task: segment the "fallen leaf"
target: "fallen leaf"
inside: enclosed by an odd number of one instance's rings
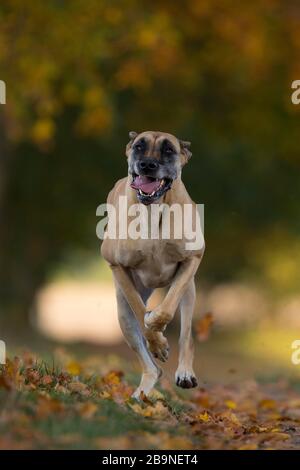
[[[37,384],[40,380],[41,377],[39,372],[36,370],[31,368],[27,368],[25,374],[26,380],[30,383]]]
[[[54,413],[60,412],[64,410],[64,406],[63,403],[56,399],[54,399],[43,395],[39,397],[36,408],[36,413],[37,417],[42,418],[43,416],[43,418]]]
[[[57,437],[57,440],[60,444],[67,445],[75,443],[80,443],[82,436],[78,433],[67,433],[69,434],[64,434]]]
[[[226,399],[225,404],[229,409],[235,409],[237,408],[237,404],[233,401],[231,400],[227,400]]]
[[[75,361],[71,361],[67,364],[66,368],[67,372],[73,376],[79,376],[81,372],[82,369],[79,363]]]
[[[231,425],[237,426],[241,426],[241,423],[236,414],[229,410],[219,414],[218,419],[219,417],[219,420],[223,421],[228,424]]]
[[[126,436],[114,436],[114,438],[108,437],[101,437],[93,439],[93,443],[96,448],[99,449],[103,449],[108,450],[106,449],[115,450],[124,450],[129,449],[131,444],[131,440],[130,437]]]
[[[157,401],[155,404],[146,406],[138,404],[139,403],[129,404],[129,405],[133,411],[145,417],[148,417],[154,419],[163,420],[171,417],[170,413],[168,409],[161,401]]]
[[[86,419],[91,419],[95,414],[99,408],[95,403],[91,402],[86,402],[84,403],[80,403],[77,408],[80,415],[82,417]]]
[[[120,383],[121,379],[123,376],[124,375],[122,371],[111,371],[102,378],[103,382],[108,385],[117,385]]]
[[[207,422],[211,420],[211,418],[207,412],[205,410],[205,412],[200,414],[196,416],[196,418],[203,422]]]
[[[145,403],[148,404],[152,405],[153,403],[145,394],[143,390],[140,393],[139,399]]]
[[[54,389],[56,392],[65,394],[69,393],[69,390],[65,387],[59,384],[55,384],[57,385],[54,388]]]
[[[269,399],[264,399],[259,402],[258,405],[261,408],[269,410],[274,409],[276,408],[277,404],[275,400],[271,399],[267,398]]]
[[[196,323],[195,328],[197,339],[202,342],[207,340],[209,336],[213,322],[214,322],[212,313],[208,312],[210,313],[207,313]]]
[[[164,400],[164,395],[159,391],[155,389],[154,389],[150,392],[149,396],[151,399],[156,400]]]
[[[52,384],[53,380],[53,379],[50,375],[46,375],[41,378],[40,383],[41,384],[46,386]]]
[[[68,387],[71,392],[78,393],[84,395],[88,395],[89,393],[89,391],[87,385],[81,382],[70,382],[68,385]]]
[[[239,447],[238,450],[257,450],[258,446],[256,443],[248,443],[250,444],[245,444]]]
[[[289,408],[285,413],[285,415],[286,417],[296,421],[300,421],[300,409],[298,408]]]

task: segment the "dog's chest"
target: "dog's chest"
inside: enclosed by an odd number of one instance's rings
[[[135,271],[142,282],[144,286],[153,288],[158,287],[162,287],[169,284],[173,278],[179,263],[185,258],[183,249],[180,244],[169,241],[157,240],[137,240],[125,243],[119,239],[118,246],[117,259],[118,263]]]

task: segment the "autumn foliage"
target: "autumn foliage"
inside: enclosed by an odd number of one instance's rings
[[[104,357],[101,368],[95,369],[96,360],[79,363],[68,358],[63,366],[57,367],[38,361],[32,354],[26,353],[23,357],[10,360],[1,368],[0,383],[1,412],[0,417],[0,449],[64,448],[127,449],[282,449],[297,449],[300,430],[300,403],[299,394],[283,380],[271,385],[262,385],[253,380],[230,386],[213,385],[201,387],[193,392],[179,392],[168,380],[163,380],[162,386],[149,397],[141,396],[139,402],[131,398],[134,387],[122,370],[106,370]]]

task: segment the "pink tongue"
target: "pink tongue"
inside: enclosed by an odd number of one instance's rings
[[[160,181],[152,180],[153,179],[146,177],[148,176],[137,176],[131,185],[132,188],[136,189],[140,189],[145,193],[150,194],[158,189],[160,185]]]

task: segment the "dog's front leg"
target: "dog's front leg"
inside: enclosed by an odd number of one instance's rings
[[[131,278],[125,268],[119,265],[111,266],[115,280],[132,310],[143,322],[146,311],[144,302],[139,293]],[[168,341],[161,332],[153,331],[146,327],[145,335],[150,351],[154,357],[159,359],[160,361],[165,362],[168,358],[169,348]]]
[[[145,315],[145,326],[154,331],[164,331],[167,325],[173,318],[180,301],[186,290],[191,280],[194,276],[197,270],[201,260],[201,257],[194,256],[182,262],[167,293],[166,297],[158,307]]]
[[[114,278],[121,290],[122,290],[123,294],[131,308],[136,315],[142,319],[143,319],[146,311],[144,302],[143,301],[132,280],[127,271],[123,266],[119,265],[110,265],[114,276]]]

